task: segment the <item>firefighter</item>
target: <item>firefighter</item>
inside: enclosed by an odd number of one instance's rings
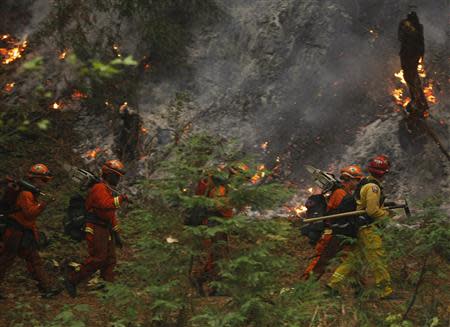
[[[382,208],[384,197],[381,182],[389,170],[390,166],[389,159],[383,155],[375,157],[369,161],[367,168],[370,174],[369,176],[361,180],[355,191],[355,197],[357,206],[357,210],[365,210],[366,214],[355,219],[355,223],[358,228],[356,241],[348,255],[335,271],[332,276],[328,284],[331,293],[335,293],[338,287],[344,280],[348,280],[351,274],[355,272],[356,267],[355,263],[361,260],[368,266],[373,273],[379,297],[382,298],[389,298],[393,292],[390,275],[384,262],[384,251],[382,245],[382,241],[377,230],[376,224],[384,217],[388,216],[388,212]]]
[[[73,297],[77,296],[76,285],[93,275],[98,270],[100,270],[100,275],[103,280],[110,282],[114,282],[114,270],[116,262],[115,246],[122,246],[119,234],[119,226],[116,211],[128,198],[125,194],[119,195],[114,194],[111,188],[117,186],[121,178],[125,174],[124,165],[118,160],[109,160],[102,167],[102,180],[91,188],[86,199],[85,207],[87,214],[85,231],[89,255],[80,268],[70,271],[70,267],[66,266],[65,279],[65,286],[68,292]]]
[[[398,32],[398,38],[401,44],[400,55],[401,67],[403,71],[404,77],[409,89],[412,101],[422,117],[424,113],[428,110],[428,106],[422,87],[420,78],[417,70],[420,60],[423,60],[425,50],[423,26],[420,22],[416,12],[413,11],[408,14],[406,19],[402,20],[399,25]],[[415,112],[410,112],[411,117],[421,117]]]
[[[13,211],[8,217],[6,230],[3,235],[3,241],[4,245],[0,251],[0,285],[3,280],[7,271],[12,265],[16,257],[20,257],[26,261],[27,270],[38,283],[38,287],[42,294],[46,298],[51,297],[59,293],[60,289],[54,286],[51,281],[50,277],[44,268],[42,260],[38,251],[38,243],[40,236],[37,227],[37,219],[53,199],[46,201],[39,199],[37,194],[27,190],[21,190],[17,195]],[[27,176],[29,182],[39,189],[43,189],[52,178],[52,176],[47,166],[43,164],[35,164],[30,169]]]
[[[240,168],[233,167],[227,170],[224,165],[219,165],[217,172],[200,181],[197,186],[196,195],[205,196],[212,199],[217,199],[217,206],[213,210],[209,211],[208,216],[203,219],[202,224],[208,226],[214,226],[215,222],[208,218],[213,217],[218,217],[228,219],[233,218],[233,208],[227,204],[228,185],[227,182],[229,175],[236,174]],[[212,281],[217,280],[218,276],[217,261],[227,257],[229,252],[228,245],[228,235],[224,233],[217,233],[212,238],[203,240],[203,245],[204,251],[203,255],[199,257],[196,263],[193,267],[192,273],[198,290],[200,295],[204,295],[203,284]],[[209,295],[216,295],[216,289],[210,289]]]
[[[340,239],[334,235],[332,230],[329,226],[326,227],[322,236],[316,245],[316,253],[313,259],[303,273],[303,277],[306,281],[313,273],[319,280],[325,271],[325,269],[329,262],[342,248]],[[346,211],[345,209],[339,210],[340,207],[345,197],[351,195],[360,181],[364,176],[361,168],[357,165],[351,165],[341,169],[340,174],[340,181],[341,183],[334,188],[327,202],[327,214],[328,214]]]

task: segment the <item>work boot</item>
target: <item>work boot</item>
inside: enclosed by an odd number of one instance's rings
[[[64,263],[64,284],[65,288],[70,296],[73,298],[74,298],[78,295],[77,294],[76,284],[71,281],[69,276],[71,267],[66,263]]]
[[[378,286],[379,290],[379,298],[383,300],[392,300],[397,298],[393,291],[393,288],[389,285],[387,285],[383,287]]]

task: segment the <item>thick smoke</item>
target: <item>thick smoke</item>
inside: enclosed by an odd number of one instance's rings
[[[426,60],[431,63],[446,44],[446,1],[416,2],[416,8],[406,1],[302,1],[286,0],[232,1],[217,1],[226,15],[220,23],[194,32],[195,37],[190,50],[190,73],[186,80],[177,84],[166,82],[163,95],[155,106],[150,95],[141,105],[141,112],[149,118],[165,108],[163,99],[184,88],[193,93],[196,104],[194,125],[220,134],[243,139],[250,150],[269,140],[269,150],[265,158],[269,164],[279,155],[292,167],[284,171],[293,172],[288,178],[300,180],[304,176],[303,165],[309,163],[324,168],[354,162],[365,164],[368,157],[379,152],[388,153],[402,167],[410,154],[401,149],[398,138],[398,122],[402,117],[393,113],[395,108],[389,95],[393,73],[399,70],[397,26],[410,10],[416,10],[423,21],[427,46]],[[439,158],[439,152],[432,143],[427,154]],[[435,110],[437,114],[444,109],[445,92]],[[370,132],[364,133],[359,130],[367,125]],[[446,69],[438,63],[434,69]],[[168,85],[175,86],[170,93]]]

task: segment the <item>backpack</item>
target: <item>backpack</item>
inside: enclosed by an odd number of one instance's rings
[[[326,213],[327,203],[325,198],[323,194],[318,194],[316,195],[312,195],[306,200],[305,205],[307,209],[306,214],[306,218],[312,218],[324,216]],[[309,240],[309,244],[313,246],[318,242],[325,228],[325,224],[323,221],[319,221],[302,226],[300,230],[302,235],[306,236]]]
[[[70,198],[68,207],[66,211],[66,214],[63,220],[64,233],[72,239],[76,241],[81,241],[85,239],[85,226],[87,218],[87,213],[85,209],[85,199],[81,194],[76,194]]]

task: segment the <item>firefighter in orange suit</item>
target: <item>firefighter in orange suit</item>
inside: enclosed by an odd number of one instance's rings
[[[46,208],[47,202],[38,199],[38,195],[27,190],[21,190],[18,194],[15,200],[15,205],[7,220],[7,227],[4,233],[3,238],[4,245],[0,252],[0,284],[4,278],[7,271],[12,265],[16,257],[20,257],[26,261],[27,269],[34,279],[38,281],[38,286],[44,297],[50,297],[59,293],[59,289],[53,286],[49,276],[45,270],[40,256],[38,250],[39,233],[37,227],[37,218]],[[28,178],[31,184],[37,188],[42,189],[53,178],[47,166],[43,164],[35,164],[30,169],[28,173]]]
[[[304,279],[308,279],[313,273],[318,279],[322,276],[329,262],[341,249],[340,240],[333,235],[331,228],[326,228],[321,238],[316,245],[316,254],[313,259],[304,271],[303,276]],[[327,213],[329,214],[338,209],[338,208],[343,200],[347,195],[351,195],[361,179],[364,177],[361,167],[357,165],[351,165],[341,169],[340,174],[340,178],[341,184],[332,191],[327,203]]]
[[[84,262],[79,269],[69,272],[66,266],[66,274],[65,285],[68,292],[72,297],[76,297],[76,288],[77,284],[93,275],[98,270],[100,270],[101,278],[110,282],[114,281],[114,270],[116,263],[115,245],[121,246],[120,236],[118,235],[119,227],[118,220],[116,216],[116,212],[123,202],[128,200],[127,195],[115,195],[111,188],[117,186],[121,178],[125,173],[123,164],[117,160],[110,160],[105,163],[102,168],[102,180],[91,188],[87,197],[85,205],[87,213],[86,224],[85,230],[89,256]]]
[[[208,281],[212,281],[218,279],[218,273],[216,263],[219,260],[225,258],[228,254],[228,235],[224,233],[217,233],[214,237],[203,241],[203,246],[205,251],[205,255],[201,257],[193,268],[192,274],[195,277],[199,293],[203,295],[203,284]],[[209,216],[213,216],[228,219],[233,218],[233,210],[227,203],[228,186],[222,175],[225,174],[225,168],[220,167],[217,176],[209,176],[198,183],[196,191],[196,195],[205,196],[213,199],[217,199],[219,203],[214,212],[210,212]],[[215,223],[206,216],[202,222],[203,225],[210,226]],[[230,174],[236,173],[234,169],[229,169]],[[215,290],[211,290],[210,295],[214,295]]]
[[[367,169],[371,174],[362,180],[355,191],[355,197],[357,205],[357,210],[365,210],[366,214],[357,218],[355,222],[358,228],[356,243],[353,245],[350,253],[334,272],[328,285],[332,292],[344,281],[348,279],[353,272],[357,269],[357,262],[363,261],[370,269],[373,273],[379,297],[382,298],[390,298],[393,291],[391,284],[391,278],[384,261],[384,252],[381,238],[377,230],[377,224],[383,217],[387,217],[390,214],[382,208],[384,197],[381,182],[385,175],[389,171],[390,165],[389,159],[384,155],[380,155],[369,161]]]

